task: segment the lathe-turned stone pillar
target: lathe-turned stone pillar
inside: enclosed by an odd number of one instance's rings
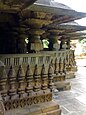
[[[67,48],[66,40],[63,38],[61,38],[60,41],[61,41],[60,44],[60,50],[66,50]]]
[[[29,42],[28,43],[28,47],[27,45],[28,52],[38,52],[42,50],[43,50],[43,44],[41,39],[41,35],[45,32],[42,28],[42,27],[47,25],[53,21],[50,21],[50,19],[47,19],[45,18],[49,16],[46,16],[46,13],[33,12],[29,12],[29,16],[24,22],[24,24],[29,25],[27,26],[31,29],[28,31],[29,36],[28,40]]]
[[[18,34],[16,42],[16,45],[17,51],[15,52],[20,54],[21,53],[27,53],[27,45],[25,39],[28,38],[27,32],[28,28],[29,27],[23,24],[20,24],[18,27],[14,28],[15,32],[16,30]]]
[[[65,50],[68,49],[66,50],[70,49],[71,46],[70,43],[71,42],[69,37],[65,37],[63,35],[60,39],[61,43],[60,41],[60,48],[61,50]]]
[[[43,44],[41,38],[41,36],[45,31],[39,28],[43,27],[42,26],[44,22],[44,20],[38,19],[27,19],[26,22],[30,27],[30,30],[28,32],[29,35],[27,47],[28,53],[31,52],[38,52],[42,50],[43,50]]]
[[[60,36],[58,36],[58,32],[57,31],[52,29],[53,30],[49,30],[47,31],[51,34],[48,36],[49,40],[49,50],[52,51],[58,51],[60,48],[60,43],[59,42]]]
[[[16,53],[16,42],[17,34],[13,29],[13,27],[6,24],[3,24],[3,27],[0,27],[0,53],[2,54],[6,54],[9,53],[7,54]]]
[[[38,28],[34,29],[30,30],[29,34],[30,32],[29,38],[28,47],[27,45],[28,52],[37,52],[43,50],[43,45],[41,39],[41,35],[42,35],[44,31],[40,29],[36,29]]]
[[[70,41],[71,43],[70,39],[67,39],[66,41],[67,49],[70,49],[71,48]]]
[[[26,38],[28,37],[26,33],[26,29],[27,29],[25,25],[19,24],[19,22],[15,25],[17,26],[11,25],[9,25],[9,26],[5,24],[5,25],[2,26],[4,27],[0,27],[0,31],[4,31],[0,33],[1,38],[0,39],[0,53],[5,54],[11,54],[22,53],[26,53],[27,52],[26,48],[26,44],[25,39]]]

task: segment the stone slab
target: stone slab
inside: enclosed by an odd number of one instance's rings
[[[24,108],[10,110],[5,112],[5,115],[61,115],[61,110],[58,104],[54,101],[49,101],[51,102],[40,103],[42,104],[36,104],[29,107],[28,106]]]

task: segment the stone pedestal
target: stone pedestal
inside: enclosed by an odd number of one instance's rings
[[[66,81],[66,75],[55,75],[54,80],[54,85],[57,90],[60,91],[70,90],[71,88],[71,86],[70,82]]]
[[[52,101],[51,102],[47,102],[39,104],[32,105],[32,106],[18,109],[14,110],[11,110],[5,113],[5,115],[21,115],[22,112],[22,115],[61,115],[61,111],[58,104],[56,102]]]
[[[71,72],[67,72],[66,76],[66,80],[67,79],[75,78],[75,75],[73,71],[69,71]]]
[[[70,82],[66,81],[57,81],[59,82],[55,82],[55,86],[57,90],[58,89],[60,91],[70,90],[71,89],[71,85]]]

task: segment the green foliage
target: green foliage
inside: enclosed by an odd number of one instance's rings
[[[85,38],[81,38],[80,40],[79,38],[79,42],[82,44],[85,44],[86,43],[86,39]]]
[[[43,40],[42,39],[44,48],[48,48],[49,43],[48,40]]]

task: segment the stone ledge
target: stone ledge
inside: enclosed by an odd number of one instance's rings
[[[48,102],[47,102],[39,104],[33,105],[30,107],[26,106],[28,107],[18,109],[14,109],[12,110],[6,111],[5,115],[61,115],[61,110],[59,106],[56,102],[52,101]]]

